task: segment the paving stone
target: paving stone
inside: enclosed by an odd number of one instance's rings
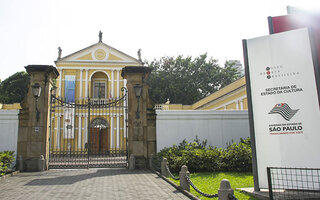
[[[27,200],[46,199],[54,200],[63,199],[78,199],[90,199],[131,200],[143,199],[147,200],[152,199],[152,200],[185,199],[189,199],[175,188],[160,178],[155,174],[147,170],[140,170],[130,171],[126,169],[103,169],[98,169],[52,170],[41,172],[29,172],[21,173],[7,179],[0,181],[1,199],[8,199],[12,200],[19,199]]]

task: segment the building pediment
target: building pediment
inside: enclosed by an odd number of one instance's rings
[[[100,42],[86,48],[57,60],[55,64],[62,63],[89,63],[87,62],[94,63],[118,63],[133,64],[142,65],[142,62],[112,47],[107,45],[102,42]]]

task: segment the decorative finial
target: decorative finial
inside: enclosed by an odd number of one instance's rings
[[[142,62],[141,55],[141,49],[139,49],[137,53],[138,55],[138,59],[141,63]]]
[[[57,60],[61,59],[62,51],[61,47],[58,47],[58,56]]]
[[[99,32],[99,42],[102,42],[102,34],[103,34],[100,30]]]

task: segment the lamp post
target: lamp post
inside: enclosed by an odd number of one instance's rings
[[[37,106],[38,98],[39,96],[40,98],[41,92],[41,88],[39,83],[34,83],[36,84],[32,85],[32,89],[33,95],[35,99],[36,113],[36,118],[37,122],[39,121],[40,117],[40,113]]]
[[[139,119],[140,118],[139,105],[141,95],[142,91],[142,86],[138,84],[137,83],[134,87],[135,95],[137,99],[137,106],[136,119]]]

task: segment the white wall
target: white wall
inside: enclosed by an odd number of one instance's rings
[[[11,151],[15,151],[16,156],[17,148],[18,130],[19,122],[18,118],[19,110],[0,110],[0,151],[7,151],[7,150]]]
[[[157,138],[157,151],[159,151],[165,147],[169,147],[175,144],[177,145],[185,139],[189,142],[193,141],[197,136],[202,141],[207,139],[209,145],[220,147],[225,147],[227,143],[232,141],[239,142],[240,138],[244,138],[249,137],[249,128],[248,111],[224,111],[188,110],[170,110],[166,111],[156,110],[157,118],[156,122]]]

